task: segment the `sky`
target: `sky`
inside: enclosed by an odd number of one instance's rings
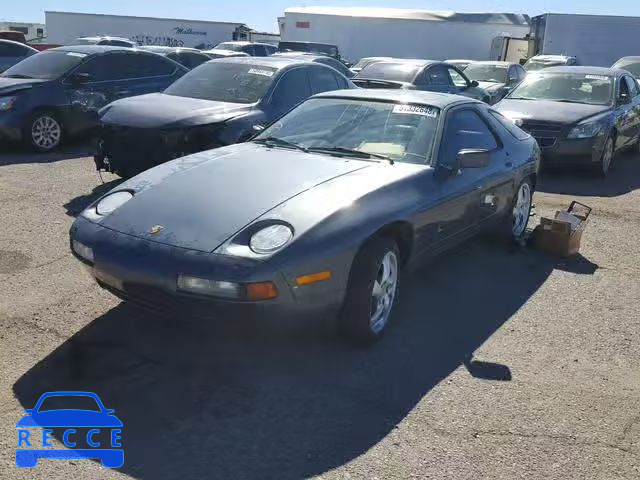
[[[277,17],[282,15],[285,8],[295,6],[317,6],[321,5],[338,6],[382,7],[434,10],[450,10],[462,12],[493,12],[537,14],[544,13],[573,13],[640,16],[640,2],[636,0],[618,0],[610,3],[599,0],[536,0],[421,0],[309,0],[305,1],[287,0],[172,0],[32,0],[0,0],[0,20],[31,22],[44,22],[44,11],[48,10],[158,17],[239,22],[261,31],[277,31]]]

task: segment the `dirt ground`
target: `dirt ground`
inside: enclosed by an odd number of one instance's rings
[[[575,197],[595,208],[583,239],[582,255],[572,260],[557,260],[529,250],[510,251],[486,241],[471,241],[405,279],[395,327],[372,349],[355,349],[343,343],[323,340],[262,337],[242,322],[233,325],[160,319],[122,303],[95,285],[69,251],[68,230],[75,216],[94,198],[115,185],[117,178],[106,174],[102,185],[83,146],[74,146],[59,154],[33,155],[12,151],[0,154],[0,478],[257,479],[291,479],[309,477],[367,479],[639,479],[640,471],[640,155],[620,155],[611,176],[604,180],[573,172],[544,174],[535,197],[538,216],[566,206]],[[18,469],[13,462],[17,439],[16,423],[26,408],[32,408],[43,391],[68,389],[96,392],[123,422],[124,467],[113,471],[92,460],[41,460],[33,470]]]

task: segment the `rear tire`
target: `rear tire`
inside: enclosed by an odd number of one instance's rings
[[[341,325],[349,339],[360,344],[370,344],[379,339],[386,330],[392,316],[394,307],[397,302],[400,279],[400,256],[397,244],[393,239],[385,237],[376,237],[371,239],[362,247],[354,260],[351,270],[347,292],[341,315]]]
[[[57,114],[50,110],[40,110],[31,114],[26,121],[23,127],[23,140],[30,148],[38,152],[45,153],[53,151],[60,146],[64,137],[64,130],[62,122]]]

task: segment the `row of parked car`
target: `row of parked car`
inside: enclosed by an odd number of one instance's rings
[[[350,69],[340,60],[336,49],[319,52],[284,51],[250,56],[240,49],[257,45],[246,42],[224,42],[216,51],[242,53],[241,57],[222,55],[213,61],[205,53],[192,49],[161,47],[134,48],[95,44],[101,41],[120,41],[112,38],[100,40],[96,37],[80,42],[85,44],[57,48],[38,53],[9,68],[0,78],[0,138],[28,143],[38,151],[52,151],[66,138],[97,131],[96,166],[128,177],[162,162],[194,152],[245,141],[306,98],[325,91],[351,88],[421,90],[466,96],[491,105],[537,139],[545,155],[545,164],[586,164],[606,175],[618,150],[637,144],[640,133],[639,85],[630,72],[617,67],[609,69],[573,66],[537,68],[529,74],[520,64],[505,62],[439,61],[377,57],[362,59]],[[622,66],[631,65],[631,59],[623,59]]]
[[[392,320],[402,269],[413,267],[480,232],[489,231],[502,240],[521,239],[526,231],[541,163],[579,163],[606,174],[617,151],[636,145],[640,137],[640,87],[627,70],[576,66],[551,67],[526,75],[518,64],[475,62],[462,69],[448,62],[384,58],[346,72],[325,63],[331,55],[283,52],[209,60],[191,69],[158,52],[128,47],[90,44],[56,48],[31,56],[6,71],[0,78],[0,133],[44,151],[54,149],[66,137],[93,130],[97,137],[96,166],[129,178],[86,208],[74,222],[70,234],[71,251],[90,271],[100,286],[120,298],[181,317],[257,316],[261,323],[271,317],[304,328],[318,321],[338,328],[360,343],[378,340]]]

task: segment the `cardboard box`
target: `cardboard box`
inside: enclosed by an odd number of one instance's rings
[[[573,201],[566,211],[557,211],[554,218],[542,217],[540,224],[534,229],[533,236],[535,246],[540,250],[546,253],[565,257],[577,254],[580,249],[581,237],[586,225],[592,209],[586,205]]]

